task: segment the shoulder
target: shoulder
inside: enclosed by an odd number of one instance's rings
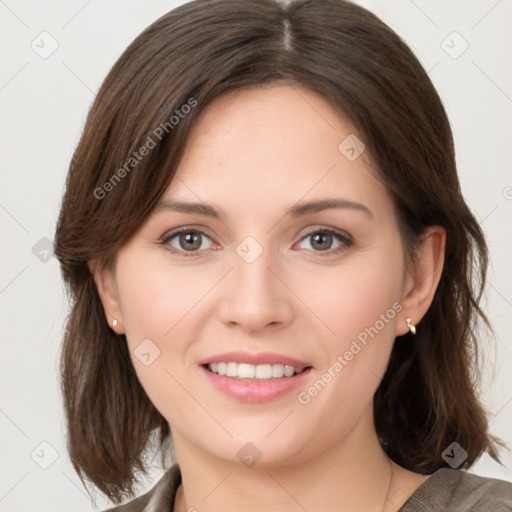
[[[104,512],[169,512],[172,508],[174,504],[174,500],[179,486],[181,482],[181,475],[179,465],[176,463],[169,468],[152,488],[142,495],[130,501],[103,511]]]
[[[484,477],[458,470],[444,468],[435,472],[424,482],[401,508],[399,512],[425,512],[433,510],[449,510],[455,512],[485,512],[489,511],[496,512],[512,512],[512,483],[497,479]]]

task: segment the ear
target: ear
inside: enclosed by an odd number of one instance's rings
[[[103,307],[108,325],[118,334],[123,334],[123,323],[118,299],[118,295],[114,273],[114,268],[102,265],[96,260],[89,260],[88,265],[95,282]],[[117,320],[117,325],[113,326],[114,320]]]
[[[446,238],[446,230],[440,226],[430,226],[424,231],[421,243],[417,250],[414,268],[407,273],[404,283],[404,290],[402,304],[403,308],[396,327],[396,337],[410,332],[405,319],[410,318],[413,325],[418,324],[428,310],[433,300],[442,272],[444,261]]]

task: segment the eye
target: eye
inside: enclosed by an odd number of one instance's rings
[[[326,253],[320,255],[330,255],[334,253],[338,253],[346,250],[353,245],[353,240],[349,235],[332,229],[328,229],[318,229],[309,233],[301,239],[301,242],[310,239],[308,250],[312,250],[315,252]],[[337,244],[333,250],[333,243]]]
[[[193,256],[201,250],[207,249],[204,245],[205,240],[210,240],[210,238],[201,231],[196,229],[188,228],[183,228],[179,230],[164,236],[161,243],[168,246],[172,252],[178,253],[184,256]]]
[[[207,242],[212,240],[204,232],[198,229],[184,227],[180,229],[163,236],[161,244],[166,246],[172,252],[185,257],[198,255],[203,250],[208,249]],[[324,228],[312,231],[303,237],[299,243],[303,242],[310,239],[308,250],[318,253],[322,256],[326,256],[341,252],[347,249],[353,245],[353,240],[348,234],[332,229]]]

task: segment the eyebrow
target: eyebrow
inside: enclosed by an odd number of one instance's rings
[[[329,209],[349,209],[363,212],[368,216],[373,219],[374,215],[368,207],[360,203],[343,199],[334,198],[334,199],[315,200],[294,205],[286,210],[285,216],[290,216],[295,218]],[[221,219],[226,217],[225,212],[221,209],[205,203],[184,202],[168,199],[158,203],[155,209],[157,211],[169,209],[178,212],[202,215],[216,219]]]

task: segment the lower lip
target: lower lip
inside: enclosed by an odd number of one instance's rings
[[[243,380],[238,378],[222,376],[212,372],[203,366],[200,366],[201,370],[205,373],[210,382],[218,389],[227,395],[233,398],[244,402],[259,403],[269,401],[275,399],[288,393],[302,384],[310,375],[313,368],[309,367],[299,374],[289,377],[275,378],[264,380]]]

